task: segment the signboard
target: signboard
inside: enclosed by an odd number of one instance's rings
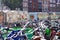
[[[34,15],[30,15],[30,19],[34,20]]]
[[[37,12],[30,12],[29,15],[31,20],[37,20]]]

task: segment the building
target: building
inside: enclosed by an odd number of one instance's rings
[[[43,12],[60,12],[60,0],[42,0],[42,6]]]
[[[23,9],[24,11],[35,12],[60,12],[60,0],[23,0]]]
[[[48,7],[49,4],[49,0],[23,0],[23,10],[25,10],[29,12],[47,12],[48,10],[49,5]]]
[[[19,1],[22,3],[19,3],[19,7],[17,5],[17,8],[19,8],[22,10],[23,8],[23,11],[34,12],[60,12],[60,0],[24,0],[22,1],[23,0]],[[0,1],[0,9],[2,9],[2,6],[4,10],[9,9],[9,7],[3,4],[1,4],[1,0]],[[9,4],[8,3],[8,5],[9,5]],[[22,4],[23,4],[23,5],[22,6]]]
[[[42,0],[42,12],[48,12],[49,10],[49,0]]]
[[[28,0],[23,0],[23,11],[28,11]]]
[[[33,12],[37,12],[35,11],[40,12],[42,12],[42,0],[29,0],[28,3],[28,11],[31,12],[32,11]]]
[[[30,12],[37,12],[35,11],[39,12],[42,12],[42,0],[23,0],[23,10],[25,11],[26,10]]]
[[[47,13],[48,9],[48,1],[46,0],[47,1],[43,0],[23,0],[23,11],[25,11],[25,10],[29,12],[45,12],[46,11]]]
[[[60,0],[50,0],[49,5],[49,11],[56,12],[60,12]]]

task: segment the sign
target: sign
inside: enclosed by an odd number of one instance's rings
[[[35,20],[37,20],[37,12],[31,12],[29,13],[30,19]]]
[[[34,15],[30,15],[30,17],[33,21],[34,19]]]

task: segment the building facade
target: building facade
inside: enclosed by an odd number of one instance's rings
[[[60,0],[42,0],[42,8],[43,12],[60,12]]]
[[[23,0],[23,11],[28,10],[26,11],[33,12],[37,12],[35,11],[40,12],[41,11],[42,13],[42,0]]]
[[[28,0],[23,0],[23,11],[28,11]]]
[[[40,12],[38,11],[42,12],[42,0],[29,0],[28,3],[28,10],[29,12],[33,11],[31,12],[37,12],[35,11]]]
[[[60,12],[60,0],[23,0],[23,10],[25,11],[26,10],[30,12]]]
[[[50,3],[49,11],[56,12],[60,12],[60,0],[50,0],[49,5]]]
[[[42,12],[48,12],[49,10],[49,0],[42,0]]]

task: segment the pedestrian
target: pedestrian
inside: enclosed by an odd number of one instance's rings
[[[48,28],[46,28],[45,33],[45,38],[46,40],[50,40],[50,38],[51,30]]]
[[[2,35],[1,30],[0,31],[0,40],[4,40],[4,39]]]
[[[41,40],[39,35],[38,31],[36,31],[33,33],[34,37],[33,35],[32,40]]]

